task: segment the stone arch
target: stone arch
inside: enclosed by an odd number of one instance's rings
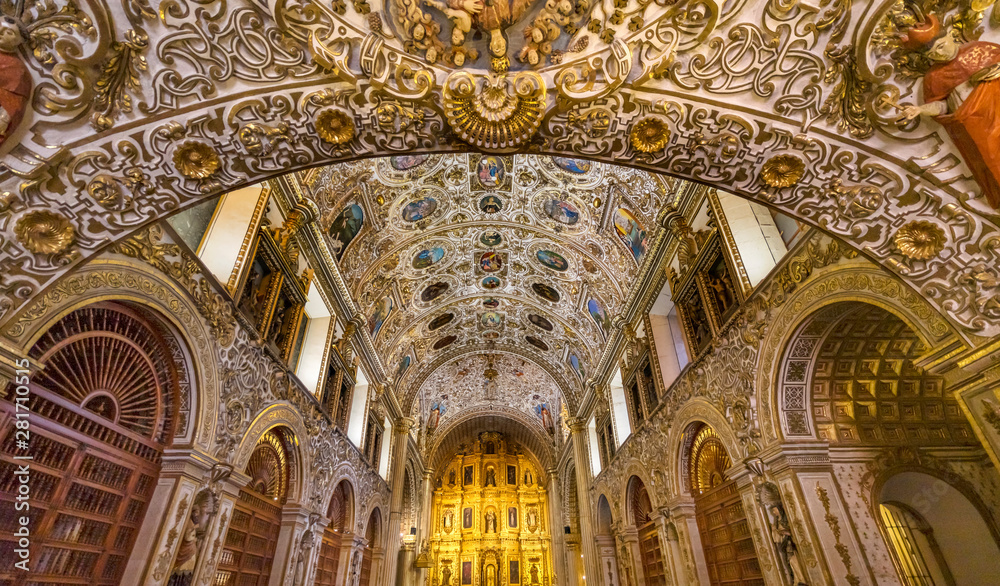
[[[151,318],[177,342],[173,345],[186,379],[188,415],[186,424],[174,433],[174,445],[193,443],[206,449],[213,444],[218,397],[218,340],[209,329],[189,295],[169,278],[149,265],[106,259],[96,259],[64,280],[59,287],[36,297],[18,321],[7,327],[2,334],[26,352],[54,324],[73,311],[97,302],[110,301],[125,303],[142,308],[151,314]]]
[[[782,435],[789,438],[824,439],[832,443],[859,444],[898,444],[904,441],[924,445],[946,442],[975,443],[974,434],[957,401],[945,392],[943,377],[923,372],[914,363],[930,349],[921,333],[884,305],[855,300],[843,300],[824,304],[806,317],[788,342],[778,375],[776,403],[779,410]]]
[[[277,427],[285,429],[290,441],[290,475],[288,497],[289,503],[301,503],[306,499],[307,475],[311,465],[308,451],[302,448],[302,444],[309,436],[301,415],[292,405],[286,402],[281,402],[269,406],[259,413],[247,429],[233,458],[233,465],[236,470],[244,470],[254,449],[266,432]]]
[[[848,301],[868,303],[893,314],[913,329],[927,346],[937,349],[959,349],[964,343],[960,334],[937,310],[918,294],[879,268],[864,260],[857,259],[818,270],[783,303],[770,321],[770,326],[761,342],[755,386],[757,395],[758,415],[762,434],[766,440],[784,440],[785,436],[781,423],[779,382],[783,358],[798,331],[811,315],[827,306]]]
[[[739,441],[732,429],[728,420],[707,400],[698,398],[690,401],[678,410],[669,432],[666,445],[671,446],[667,455],[669,461],[667,470],[671,471],[669,485],[672,496],[691,496],[687,455],[687,451],[693,440],[696,427],[703,424],[711,427],[721,440],[730,458],[741,453]]]
[[[613,530],[614,518],[611,506],[606,496],[603,493],[598,496],[596,514],[597,512],[597,522],[595,528],[597,534],[609,536],[613,535]]]
[[[564,470],[564,476],[562,500],[563,521],[566,527],[570,527],[570,533],[579,534],[580,515],[579,502],[579,493],[576,475],[576,465],[573,460],[569,460],[566,464]]]
[[[638,527],[646,524],[650,522],[654,511],[651,498],[646,485],[640,477],[636,476],[630,476],[625,486],[625,501],[624,499],[625,514],[623,518],[628,525]]]
[[[356,515],[356,503],[355,492],[352,484],[346,477],[336,483],[327,508],[328,527],[341,531],[353,531]]]

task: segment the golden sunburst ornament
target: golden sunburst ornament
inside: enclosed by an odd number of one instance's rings
[[[14,230],[19,242],[30,251],[37,254],[57,254],[63,252],[71,245],[75,238],[75,229],[68,219],[61,215],[47,210],[35,210],[27,213],[17,221]]]
[[[175,167],[183,176],[193,179],[204,179],[216,174],[221,164],[219,156],[212,147],[205,143],[194,141],[189,141],[180,145],[174,152],[173,159]]]
[[[894,243],[897,249],[907,258],[915,260],[927,260],[936,256],[943,250],[946,240],[944,231],[938,225],[922,220],[910,222],[900,228],[894,236]]]
[[[341,110],[333,109],[323,110],[317,117],[315,124],[317,132],[323,141],[336,145],[343,145],[350,141],[355,135],[355,128],[352,118]]]
[[[805,164],[803,160],[793,155],[784,154],[775,156],[767,160],[762,167],[760,176],[763,183],[770,187],[780,188],[789,187],[799,182],[804,174],[805,170]]]
[[[631,144],[636,150],[645,153],[651,153],[663,150],[668,142],[670,135],[670,130],[667,124],[663,120],[653,117],[647,117],[637,122],[630,131],[629,136]]]

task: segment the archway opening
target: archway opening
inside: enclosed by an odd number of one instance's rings
[[[763,579],[745,510],[735,481],[727,476],[727,470],[732,466],[732,462],[722,441],[712,427],[702,423],[696,423],[689,428],[690,440],[687,456],[689,490],[694,498],[696,518],[711,584],[753,585],[762,584]]]
[[[878,502],[880,523],[900,576],[906,585],[935,584],[975,585],[982,583],[986,576],[1000,576],[1000,552],[996,533],[984,518],[981,510],[961,491],[943,479],[916,471],[904,471],[890,477],[883,484]]]
[[[628,506],[632,522],[638,532],[642,571],[646,584],[653,586],[662,586],[666,584],[664,557],[655,521],[653,517],[653,510],[649,495],[643,481],[634,475],[629,481],[627,491]]]
[[[605,581],[605,586],[616,586],[620,585],[619,574],[619,562],[616,550],[616,546],[613,526],[614,522],[610,504],[603,493],[598,499],[597,508],[597,516],[596,535],[598,555],[600,556],[600,564],[601,572]]]
[[[244,470],[250,481],[240,491],[234,507],[214,583],[218,586],[266,586],[270,579],[274,564],[275,552],[281,525],[282,508],[288,498],[294,460],[294,438],[291,431],[283,427],[277,427],[264,432],[251,453]]]
[[[332,586],[343,582],[339,569],[347,566],[345,557],[349,554],[349,546],[346,552],[343,546],[345,539],[350,540],[352,536],[351,530],[353,526],[354,504],[353,490],[348,480],[341,480],[334,489],[327,512],[328,523],[324,531],[317,567],[315,582],[316,586]]]
[[[366,542],[361,557],[361,566],[359,580],[358,584],[362,586],[376,586],[376,582],[379,574],[379,569],[376,558],[376,549],[380,549],[380,541],[382,529],[381,525],[382,521],[380,509],[376,508],[370,514],[366,527],[365,538]]]
[[[14,511],[19,457],[32,455],[31,508],[28,512],[31,546],[38,559],[29,572],[0,570],[0,583],[18,585],[38,580],[54,583],[110,585],[119,583],[135,544],[159,476],[162,450],[171,444],[181,396],[177,368],[172,349],[181,347],[159,317],[144,309],[125,304],[108,302],[91,305],[71,312],[49,328],[30,349],[29,356],[42,367],[26,385],[9,384],[0,405],[0,419],[13,423],[25,409],[31,413],[30,435],[11,423],[0,431],[0,502]],[[0,551],[5,559],[15,560],[12,531],[0,539]]]

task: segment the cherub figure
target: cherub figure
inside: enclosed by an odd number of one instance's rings
[[[31,93],[32,83],[29,71],[17,53],[18,48],[24,41],[24,35],[18,21],[8,16],[1,16],[0,21],[0,145],[16,129],[23,117]]]

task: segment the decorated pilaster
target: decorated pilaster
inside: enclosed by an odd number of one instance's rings
[[[581,542],[581,551],[584,561],[586,583],[594,585],[602,584],[597,564],[598,558],[592,523],[590,488],[592,477],[590,469],[590,463],[586,421],[579,418],[571,418],[568,422],[572,435],[575,465],[577,477],[579,517]]]
[[[401,551],[402,535],[401,520],[403,504],[403,490],[406,461],[405,457],[409,431],[415,422],[412,418],[404,417],[396,420],[393,425],[393,432],[391,460],[391,500],[389,520],[387,526],[387,534],[384,545],[383,555],[386,559],[384,564],[376,565],[374,556],[379,552],[383,544],[369,544],[374,548],[373,561],[373,568],[382,567],[380,583],[388,585],[397,583],[397,573],[396,569],[403,552]]]

